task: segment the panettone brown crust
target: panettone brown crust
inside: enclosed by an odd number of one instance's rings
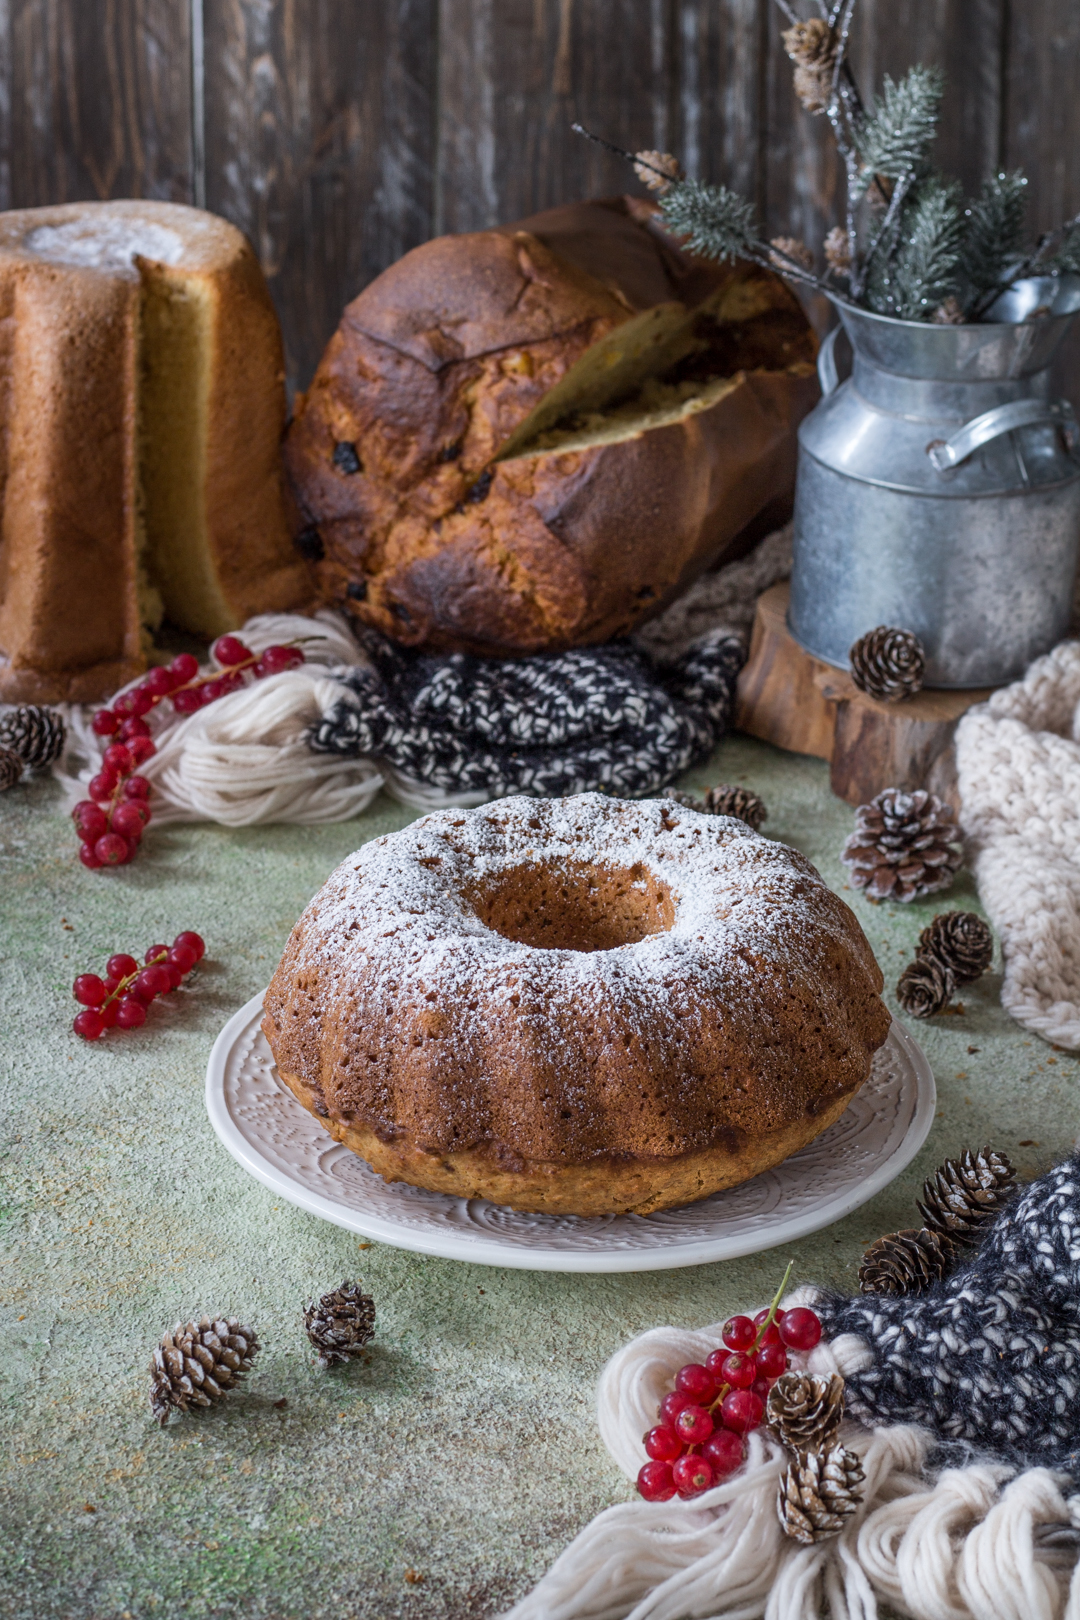
[[[801,1148],[835,1120],[864,1081],[889,1028],[880,972],[854,916],[798,853],[760,837],[734,818],[703,816],[666,800],[632,803],[584,795],[564,801],[507,800],[472,811],[439,811],[402,832],[368,844],[335,872],[298,922],[266,996],[263,1029],[284,1082],[333,1134],[388,1178],[531,1210],[585,1214],[673,1207],[745,1180]]]
[[[795,427],[817,398],[813,337],[795,299],[779,278],[755,267],[705,265],[680,252],[628,198],[551,210],[515,227],[436,239],[404,256],[350,304],[286,436],[286,460],[298,506],[301,544],[314,556],[324,598],[407,645],[509,655],[601,641],[630,630],[720,556],[760,511],[790,491],[794,475]],[[595,344],[649,308],[682,310],[720,299],[729,312],[718,322],[703,314],[699,338],[710,350],[680,363],[667,378],[681,400],[715,379],[730,379],[709,407],[608,443],[496,459],[547,394]]]

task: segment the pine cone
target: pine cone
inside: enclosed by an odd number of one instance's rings
[[[798,1457],[791,1462],[781,1478],[777,1502],[777,1510],[781,1525],[787,1535],[805,1545],[811,1545],[841,1532],[845,1519],[855,1512],[862,1498],[861,1488],[865,1475],[858,1457],[838,1443],[824,1450]]]
[[[154,1354],[151,1366],[150,1406],[154,1416],[163,1427],[173,1408],[186,1412],[190,1405],[207,1407],[223,1397],[251,1367],[260,1347],[255,1332],[235,1319],[213,1319],[204,1316],[198,1323],[178,1324],[164,1336]]]
[[[783,1444],[800,1455],[819,1450],[831,1443],[842,1419],[844,1403],[844,1379],[838,1374],[821,1377],[786,1371],[774,1384],[768,1395],[766,1413],[768,1427]]]
[[[966,318],[959,302],[954,295],[949,295],[935,310],[931,318],[931,324],[948,325],[954,325],[965,324]]]
[[[904,1230],[888,1234],[878,1239],[865,1250],[858,1274],[861,1293],[899,1296],[921,1292],[947,1274],[957,1258],[957,1247],[949,1235],[925,1229]]]
[[[53,710],[36,705],[23,705],[0,716],[0,746],[13,750],[30,769],[41,769],[51,764],[62,753],[66,735],[66,729],[61,715]]]
[[[929,925],[920,933],[918,955],[934,959],[950,970],[957,985],[973,982],[989,969],[993,954],[993,934],[988,924],[972,912],[952,911],[934,917]]]
[[[635,153],[634,170],[639,180],[651,190],[661,194],[667,191],[672,183],[683,178],[683,172],[679,162],[672,154],[656,151],[645,150]]]
[[[676,790],[669,792],[666,796],[694,811],[704,814],[733,816],[749,825],[754,831],[758,831],[768,814],[764,801],[757,795],[748,789],[738,786],[721,784],[707,790],[702,798]]]
[[[787,261],[792,261],[810,271],[813,267],[813,254],[804,242],[797,238],[780,236],[770,240],[770,247],[776,251],[769,253],[770,261],[781,271],[788,267]]]
[[[951,1240],[954,1244],[971,1245],[977,1242],[985,1225],[993,1219],[1014,1190],[1016,1171],[1007,1156],[984,1147],[976,1156],[967,1149],[959,1159],[949,1159],[923,1186],[923,1200],[917,1203],[927,1229]]]
[[[344,1281],[339,1288],[322,1296],[317,1303],[309,1301],[304,1310],[304,1323],[309,1340],[318,1352],[319,1365],[325,1368],[347,1361],[349,1357],[358,1355],[374,1335],[375,1307],[373,1299],[364,1293],[359,1282]]]
[[[18,783],[23,775],[24,767],[24,762],[20,755],[8,747],[0,746],[0,792],[6,791]]]
[[[919,639],[909,631],[885,626],[880,626],[858,639],[850,649],[849,657],[852,679],[859,688],[874,698],[889,702],[899,701],[914,695],[922,688],[925,670],[925,656]]]
[[[846,275],[851,269],[851,260],[850,241],[847,231],[837,225],[829,231],[824,241],[824,253],[827,265],[835,272]]]
[[[853,886],[865,890],[868,898],[875,901],[891,898],[903,903],[948,888],[962,862],[962,851],[954,845],[959,835],[951,808],[925,789],[909,794],[892,787],[883,791],[869,804],[856,809],[856,829],[846,840],[840,859],[849,867]]]
[[[832,80],[838,44],[827,22],[820,17],[797,23],[781,33],[784,47],[790,59],[796,64],[793,81],[796,95],[806,110],[814,114],[826,112],[832,92]]]
[[[913,1017],[924,1019],[938,1014],[946,1007],[956,988],[955,978],[951,971],[936,958],[920,955],[902,971],[896,987],[896,995],[903,1010]]]

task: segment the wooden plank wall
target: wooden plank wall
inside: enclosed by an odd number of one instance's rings
[[[569,131],[575,117],[623,144],[675,150],[691,173],[731,183],[755,198],[771,233],[795,234],[817,244],[834,217],[839,176],[825,122],[798,107],[778,35],[785,22],[772,0],[0,0],[0,208],[138,194],[204,204],[240,224],[257,248],[282,315],[291,385],[304,387],[344,304],[389,262],[433,233],[481,228],[569,198],[628,188],[623,165]],[[1030,176],[1030,221],[1039,229],[1080,208],[1080,103],[1072,86],[1080,36],[1077,0],[862,0],[853,54],[864,88],[918,60],[943,64],[949,80],[939,158],[971,186],[992,166],[1023,166]]]

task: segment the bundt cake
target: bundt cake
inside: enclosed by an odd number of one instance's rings
[[[91,701],[106,696],[145,668],[145,631],[166,613],[174,624],[209,639],[255,613],[298,606],[311,598],[311,585],[285,515],[279,457],[285,405],[280,331],[264,279],[244,236],[224,220],[192,208],[156,202],[118,201],[0,213],[0,700]]]
[[[879,995],[883,978],[855,917],[798,852],[763,838],[734,818],[702,815],[668,800],[629,802],[588,794],[556,802],[514,797],[473,810],[442,810],[365,846],[338,867],[297,923],[265,998],[264,1030],[282,1080],[331,1132],[387,1179],[533,1211],[646,1213],[689,1202],[743,1181],[796,1152],[838,1118],[864,1081],[891,1022]]]
[[[793,486],[797,424],[818,398],[814,337],[794,295],[778,277],[752,264],[720,265],[687,256],[656,224],[650,205],[618,198],[555,209],[514,226],[436,239],[415,249],[377,278],[349,305],[306,394],[297,398],[285,456],[300,515],[297,543],[315,563],[324,599],[404,644],[485,654],[513,655],[606,641],[659,609],[700,572],[785,520]]]

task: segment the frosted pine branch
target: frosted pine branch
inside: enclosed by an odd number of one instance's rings
[[[859,178],[860,188],[865,191],[876,174],[896,180],[917,175],[926,168],[930,149],[936,134],[938,114],[944,87],[943,75],[939,69],[915,66],[897,83],[886,74],[882,96],[873,103],[855,131],[856,144],[862,166]]]

